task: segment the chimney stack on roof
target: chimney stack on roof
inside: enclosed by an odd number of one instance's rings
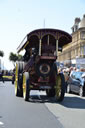
[[[80,24],[78,23],[82,20],[79,18],[75,18],[75,23],[73,24]]]
[[[79,24],[81,20],[80,18],[76,17],[74,21],[74,24],[72,28],[72,33],[77,31],[78,30]]]
[[[85,14],[84,13],[83,18],[85,18]]]

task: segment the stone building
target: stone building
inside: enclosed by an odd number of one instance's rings
[[[62,62],[67,66],[74,66],[81,67],[85,67],[85,16],[84,14],[82,19],[78,18],[75,18],[74,25],[72,27],[72,42],[64,46],[63,49],[62,53],[59,53],[58,55],[58,59],[61,63]]]

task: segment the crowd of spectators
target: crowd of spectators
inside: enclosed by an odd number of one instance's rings
[[[66,68],[66,67],[65,68],[63,67],[63,68],[60,67],[60,68],[58,68],[58,73],[63,73],[65,75],[65,79],[67,81],[68,78],[67,77],[72,75],[71,74],[73,71],[79,72],[80,71],[80,72],[85,72],[85,68],[80,68],[80,69],[75,67]],[[66,76],[67,76],[67,77]]]
[[[71,67],[67,68],[66,67],[64,68],[60,68],[62,67],[58,68],[58,73],[63,73],[64,75],[66,86],[67,89],[68,82],[69,84],[72,80],[71,76],[72,72],[76,71],[77,72],[85,72],[85,68],[81,67],[80,69],[75,67]]]

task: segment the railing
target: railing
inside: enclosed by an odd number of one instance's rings
[[[27,41],[27,34],[20,44],[17,49],[17,52],[21,52],[20,51],[24,45]]]

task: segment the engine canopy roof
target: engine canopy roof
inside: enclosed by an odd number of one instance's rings
[[[43,41],[42,42],[42,46],[44,41],[45,43],[47,40],[48,35],[49,35],[50,41],[51,43],[57,40],[58,40],[59,44],[59,47],[62,47],[67,44],[71,42],[72,40],[72,36],[68,33],[64,31],[56,29],[45,28],[43,29],[38,29],[31,32],[27,34],[18,47],[17,50],[18,53],[22,50],[27,48],[30,47],[28,48],[32,47],[36,47],[34,46],[38,47],[39,43],[39,40]]]

